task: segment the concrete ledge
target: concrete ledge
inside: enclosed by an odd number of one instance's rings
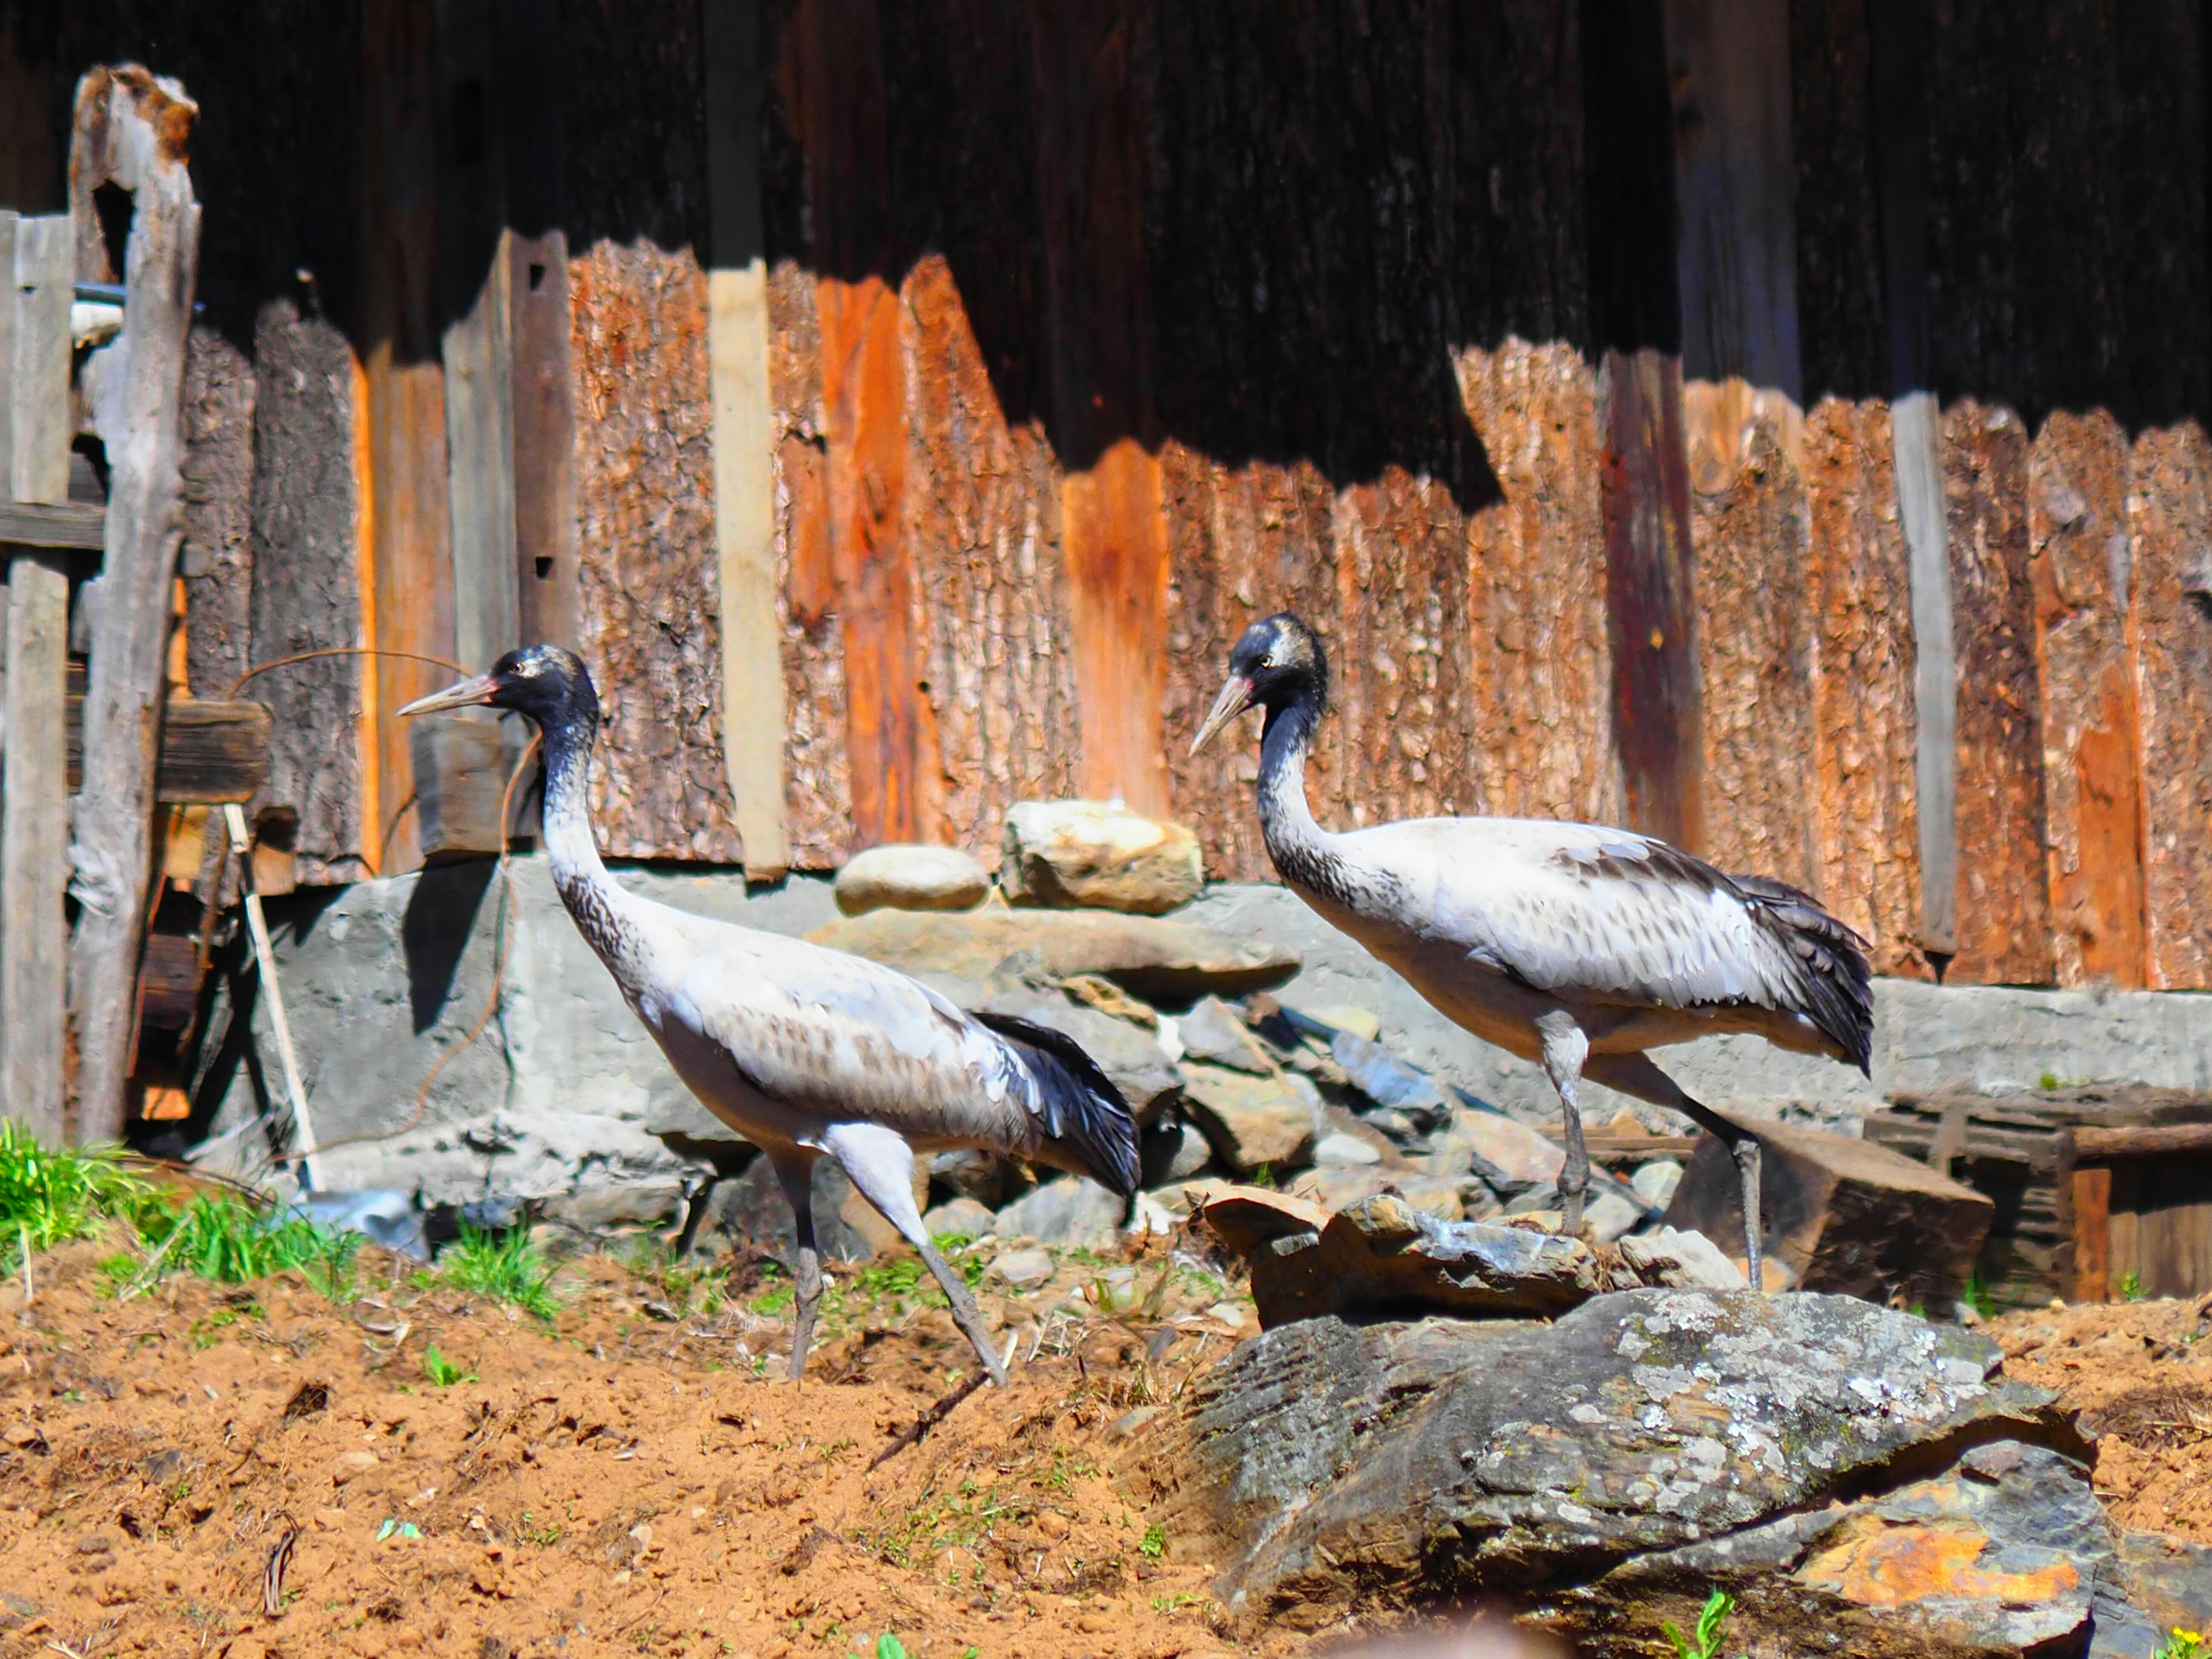
[[[336,1149],[324,1162],[326,1186],[411,1188],[433,1202],[458,1203],[497,1193],[555,1201],[593,1223],[670,1214],[703,1165],[668,1151],[659,1134],[683,1133],[704,1145],[729,1138],[679,1085],[561,908],[542,858],[513,860],[514,915],[497,1012],[475,1045],[447,1064],[416,1126],[386,1139]],[[1875,1077],[1776,1050],[1752,1037],[1718,1037],[1662,1051],[1660,1060],[1690,1093],[1718,1108],[1850,1129],[1892,1090],[2123,1079],[2212,1088],[2212,995],[2136,992],[2058,992],[1877,981]],[[272,902],[281,977],[319,1135],[323,1141],[404,1129],[428,1071],[478,1018],[489,997],[501,894],[487,860]],[[1539,1070],[1452,1027],[1394,975],[1281,888],[1221,884],[1176,916],[1297,947],[1306,967],[1279,994],[1294,1006],[1357,1003],[1380,1017],[1383,1041],[1413,1060],[1530,1122],[1555,1122],[1557,1103]],[[751,896],[736,872],[680,873],[629,869],[617,876],[632,890],[684,909],[796,937],[837,916],[828,878],[799,877]],[[216,1116],[218,1132],[252,1116],[254,1098],[241,1068]],[[1595,1086],[1585,1094],[1585,1115],[1601,1121],[1626,1101]],[[256,1010],[257,1040],[276,1076],[264,1007]]]

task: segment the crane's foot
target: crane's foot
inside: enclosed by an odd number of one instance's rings
[[[924,1261],[946,1295],[955,1322],[969,1340],[994,1386],[1006,1387],[1007,1377],[1005,1365],[994,1349],[992,1340],[979,1308],[963,1280],[932,1244],[926,1242],[917,1247]]]

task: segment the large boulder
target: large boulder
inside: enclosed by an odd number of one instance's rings
[[[2088,1589],[2104,1571],[2078,1440],[2051,1410],[2052,1395],[2002,1377],[1998,1347],[1984,1337],[1843,1297],[1646,1289],[1598,1296],[1552,1323],[1505,1320],[1354,1324],[1332,1316],[1282,1325],[1243,1345],[1202,1382],[1183,1431],[1149,1462],[1188,1535],[1211,1534],[1224,1566],[1217,1591],[1235,1610],[1318,1628],[1365,1606],[1447,1602],[1496,1592],[1540,1594],[1556,1621],[1595,1656],[1656,1651],[1657,1609],[1686,1625],[1713,1584],[1786,1575],[1787,1632],[1849,1623],[1888,1633],[1852,1654],[2044,1653],[2055,1632],[2086,1625]],[[2030,1585],[2055,1611],[2015,1619],[2008,1601]],[[1729,1630],[1729,1651],[1759,1632],[1749,1619]],[[1642,1572],[1640,1599],[1620,1590]]]
[[[832,922],[805,935],[809,941],[866,957],[903,970],[985,984],[1010,957],[1032,952],[1041,970],[1054,977],[1102,973],[1140,997],[1186,1002],[1211,992],[1233,996],[1284,981],[1299,970],[1297,952],[1256,939],[1236,939],[1200,925],[1096,910],[1054,911],[989,908],[962,913],[924,913],[885,909]]]
[[[1094,907],[1144,915],[1158,915],[1188,902],[1203,889],[1203,872],[1198,839],[1187,827],[1154,821],[1119,805],[1082,801],[1018,802],[1009,810],[1005,823],[999,881],[1013,904],[1054,908]]]
[[[996,1212],[995,1232],[1000,1238],[1026,1238],[1062,1246],[1091,1246],[1110,1243],[1116,1237],[1127,1209],[1127,1202],[1103,1186],[1083,1177],[1066,1174],[1041,1185]]]
[[[838,871],[833,885],[836,904],[848,916],[886,908],[915,911],[960,911],[981,903],[988,891],[989,876],[977,860],[959,849],[927,845],[892,844],[872,848],[855,855]]]

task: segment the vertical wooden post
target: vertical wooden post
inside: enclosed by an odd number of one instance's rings
[[[1940,459],[1941,419],[1934,387],[1928,278],[1925,128],[1920,68],[1925,49],[1923,21],[1915,0],[1869,0],[1868,10],[1884,307],[1887,320],[1894,472],[1900,523],[1907,547],[1915,654],[1917,821],[1921,873],[1920,944],[1931,954],[1947,957],[1958,951],[1957,730],[1958,686],[1946,507]]]
[[[69,806],[64,730],[68,578],[58,556],[16,549],[9,562],[5,603],[5,747],[0,750],[0,1114],[19,1121],[51,1145],[64,1139],[65,984],[68,967],[64,902],[68,863]]]
[[[713,405],[716,532],[720,572],[725,757],[748,878],[774,879],[789,866],[784,799],[785,690],[775,581],[773,447],[775,434],[769,381],[767,280],[760,192],[761,21],[757,0],[734,0],[705,9],[705,44],[712,264],[709,272],[709,349]]]
[[[75,257],[70,219],[58,215],[15,219],[12,264],[12,349],[8,365],[6,400],[10,408],[3,494],[13,501],[54,504],[67,501],[71,430],[69,316],[73,291]]]
[[[1139,30],[1146,8],[1126,0],[1063,0],[1036,9],[1032,29],[1054,431],[1066,474],[1061,490],[1062,547],[1067,567],[1085,794],[1123,799],[1134,810],[1164,817],[1170,806],[1164,732],[1169,556],[1155,417],[1143,222],[1145,202]]]
[[[130,66],[93,70],[79,83],[70,164],[71,203],[81,234],[92,219],[94,191],[112,181],[135,198],[126,261],[125,319],[98,420],[111,469],[100,599],[93,617],[91,659],[83,714],[83,769],[71,857],[80,915],[70,957],[70,991],[79,1057],[76,1128],[83,1139],[119,1139],[124,1123],[138,965],[145,932],[158,753],[173,575],[181,538],[181,400],[201,222],[185,161],[195,107],[178,86]]]

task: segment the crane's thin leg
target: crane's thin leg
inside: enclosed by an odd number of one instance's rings
[[[1691,1098],[1644,1054],[1594,1056],[1584,1069],[1588,1076],[1607,1086],[1682,1113],[1720,1139],[1729,1150],[1737,1169],[1744,1222],[1747,1280],[1753,1290],[1761,1289],[1761,1146],[1755,1135]]]
[[[794,1382],[801,1378],[809,1352],[822,1287],[819,1258],[811,1214],[811,1187],[815,1153],[801,1149],[789,1152],[769,1154],[793,1215],[795,1238],[795,1306],[789,1376]]]
[[[1535,1022],[1542,1040],[1542,1064],[1562,1099],[1566,1157],[1558,1182],[1563,1206],[1563,1231],[1571,1237],[1581,1233],[1589,1181],[1589,1162],[1576,1093],[1589,1052],[1588,1036],[1565,1010],[1554,1010]]]
[[[846,1171],[856,1188],[914,1245],[946,1295],[955,1322],[971,1343],[995,1385],[1006,1385],[1005,1366],[995,1352],[980,1310],[963,1280],[932,1243],[915,1205],[911,1187],[915,1164],[912,1149],[900,1134],[881,1125],[861,1123],[836,1125],[823,1137],[828,1149]]]

